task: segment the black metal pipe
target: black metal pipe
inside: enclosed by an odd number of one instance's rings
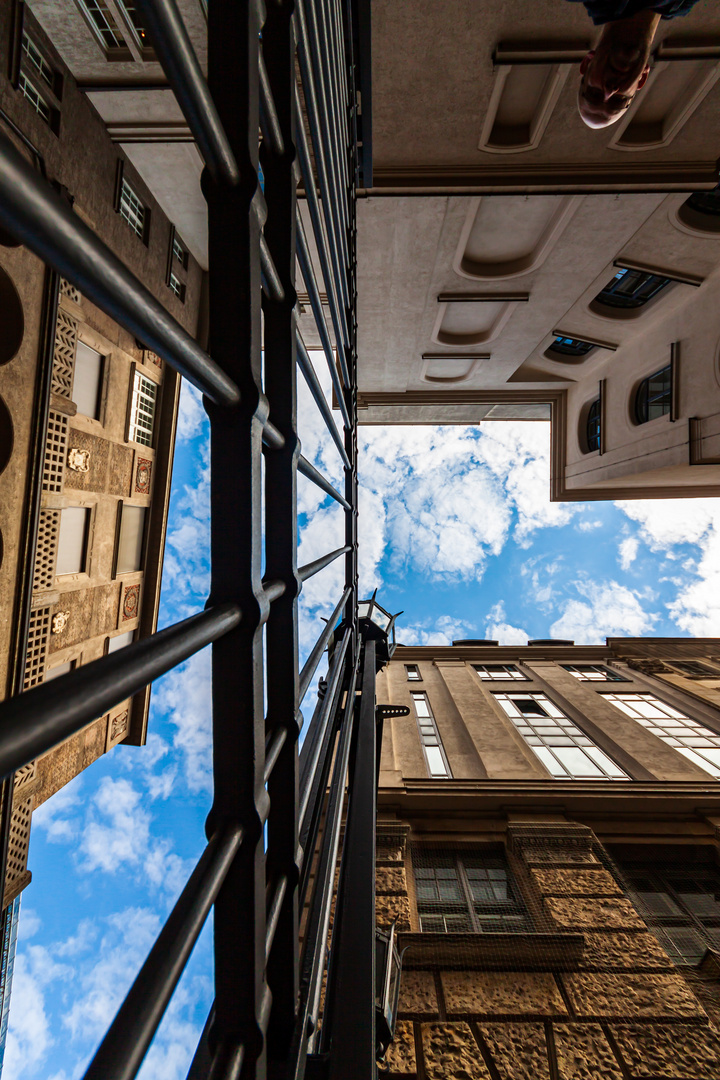
[[[318,470],[302,455],[298,462],[298,471],[308,479],[319,487],[335,500],[345,509],[349,511],[353,508],[346,500]]]
[[[187,378],[210,399],[220,405],[235,406],[239,400],[239,390],[235,384],[114,254],[71,209],[67,202],[32,168],[6,136],[0,134],[0,222],[32,251],[74,285],[89,299]]]
[[[301,844],[312,791],[326,731],[331,718],[344,670],[344,662],[350,639],[350,629],[347,628],[333,658],[326,693],[318,716],[314,718],[316,728],[315,732],[309,731],[300,755],[300,778],[299,829]],[[317,793],[322,798],[325,790]],[[305,754],[306,746],[309,752]]]
[[[281,432],[267,419],[263,426],[262,440],[264,445],[273,449],[282,449],[285,445],[285,439]]]
[[[75,669],[51,682],[43,684],[0,704],[0,776],[5,776],[49,750],[207,645],[225,635],[240,624],[241,614],[238,605],[228,603],[209,609],[109,655]]]
[[[342,400],[342,390],[335,367],[332,346],[325,321],[322,305],[316,281],[301,217],[298,214],[297,229],[297,255],[303,277],[308,291],[308,295],[324,352],[338,400]],[[338,359],[343,355],[343,343],[341,339],[337,344]],[[347,372],[342,375],[345,379]]]
[[[282,875],[279,879],[275,888],[271,905],[267,913],[266,926],[265,952],[267,957],[269,957],[282,906],[283,900],[287,890],[288,880],[287,876]]]
[[[338,558],[350,550],[348,546],[346,545],[331,552],[311,562],[306,564],[298,569],[298,576],[302,582],[307,580],[319,572]]]
[[[261,104],[261,118],[263,126],[263,134],[275,154],[280,155],[284,154],[285,147],[278,116],[269,81],[268,73],[263,54],[261,49],[258,57]]]
[[[324,419],[329,432],[339,452],[345,468],[350,469],[350,463],[341,437],[336,426],[329,406],[299,331],[296,334],[298,364],[313,397]],[[351,427],[349,416],[337,374],[333,365],[331,371],[337,381],[336,391],[337,401],[346,427]]]
[[[214,180],[234,186],[239,182],[240,172],[181,15],[175,0],[135,0],[144,25],[149,32],[156,55],[164,71],[208,169]]]
[[[226,877],[242,841],[243,832],[239,824],[229,824],[210,840],[205,850],[86,1072],[84,1080],[134,1080],[201,931],[211,907]]]
[[[321,634],[315,644],[299,676],[299,683],[298,704],[301,704],[326,647],[334,631],[337,620],[351,592],[351,586],[346,586],[341,597]]]
[[[263,287],[265,292],[274,300],[281,302],[285,296],[284,290],[276,267],[264,236],[261,232],[260,239],[260,255],[263,278]]]

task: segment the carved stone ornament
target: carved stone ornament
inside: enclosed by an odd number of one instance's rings
[[[127,731],[128,724],[129,710],[126,710],[111,718],[111,726],[110,737],[112,741],[116,740],[119,736]]]
[[[76,472],[85,473],[89,472],[90,451],[86,449],[70,448],[68,452],[68,468]]]
[[[68,623],[70,613],[65,611],[58,611],[53,617],[51,623],[51,630],[53,634],[59,634],[63,632]]]

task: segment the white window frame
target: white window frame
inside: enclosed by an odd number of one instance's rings
[[[122,32],[122,28],[118,24],[112,11],[104,0],[100,0],[93,5],[101,15],[105,25],[104,30],[99,24],[91,12],[90,5],[84,0],[77,0],[80,9],[95,38],[104,52],[108,55],[124,51],[129,51],[127,42]],[[104,36],[105,32],[111,36],[112,42]]]
[[[716,779],[720,779],[720,733],[713,731],[650,693],[632,693],[602,694],[608,701],[637,722],[649,732],[657,737]]]
[[[22,38],[22,52],[27,62],[53,93],[55,89],[55,72],[31,36],[23,29]]]
[[[141,240],[145,241],[146,235],[148,209],[123,174],[120,185],[119,212],[130,228]]]
[[[493,692],[494,697],[518,732],[554,779],[585,780],[629,780],[628,775],[601,749],[543,692]],[[525,716],[516,703],[530,698],[545,712],[545,716]]]
[[[423,681],[420,672],[418,664],[404,664],[407,681],[418,682]]]
[[[429,776],[433,779],[452,779],[452,775],[426,692],[411,691],[420,740],[422,744]]]
[[[526,675],[514,664],[502,664],[495,663],[491,664],[473,664],[472,666],[482,681],[530,681]],[[498,671],[494,671],[495,668],[503,669]]]
[[[135,369],[133,375],[128,425],[127,441],[134,442],[150,447],[153,445],[155,422],[157,411],[158,385],[141,372]]]
[[[19,76],[18,87],[25,98],[30,104],[39,116],[52,128],[53,116],[53,110],[49,103],[25,73],[21,71]]]
[[[606,665],[600,664],[581,664],[577,665],[569,664],[562,664],[561,667],[574,677],[580,681],[595,682],[620,682],[627,681],[618,673],[614,671]],[[580,668],[588,668],[592,669],[590,673],[580,670]]]

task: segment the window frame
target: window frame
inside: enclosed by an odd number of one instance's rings
[[[627,716],[640,724],[644,729],[710,775],[716,780],[720,780],[720,734],[672,705],[666,702],[650,691],[627,691],[616,693],[602,692],[602,696]],[[630,710],[635,700],[645,701],[669,712],[665,719],[671,721],[670,725],[646,716],[635,716]],[[688,739],[693,738],[695,743],[715,740],[711,747],[703,747],[682,744],[682,738]],[[718,762],[714,763],[712,758],[702,758],[702,749],[712,749],[717,751]],[[697,733],[693,735],[672,734],[672,728],[697,729]],[[631,699],[625,702],[628,708],[623,708],[615,699],[617,698]],[[685,724],[672,723],[677,720],[683,720]],[[664,729],[666,733],[656,734]]]
[[[673,660],[663,661],[677,673],[690,680],[711,679],[720,679],[720,670],[711,669],[706,665],[710,662],[702,659],[691,659],[687,660]],[[688,672],[682,670],[685,665],[696,665],[705,671],[704,673],[696,672]]]
[[[136,189],[125,176],[124,161],[119,158],[117,162],[115,193],[115,210],[130,230],[145,246],[149,246],[151,215],[151,209],[138,194]],[[135,212],[135,217],[133,217],[134,208],[132,204],[133,200],[142,209],[142,218]],[[142,228],[138,227],[142,223]]]
[[[62,96],[63,80],[62,76],[48,58],[46,53],[37,43],[33,37],[23,25],[20,36],[20,68],[29,68],[40,79],[59,102]],[[37,59],[32,55],[33,51],[37,55]]]
[[[624,676],[603,664],[572,664],[562,663],[560,666],[579,681],[592,683],[605,682],[625,682],[629,681]],[[597,678],[589,677],[581,672],[581,668],[589,668],[600,671],[605,673],[605,678]]]
[[[626,310],[636,310],[643,307],[656,297],[672,283],[674,279],[635,268],[621,267],[616,266],[616,272],[613,277],[595,296],[593,302],[607,308]],[[619,292],[621,283],[626,279],[626,275],[639,275],[635,289],[630,295]],[[656,283],[645,295],[638,295],[644,286]]]
[[[88,343],[79,336],[76,343],[75,356],[73,367],[73,384],[72,391],[74,404],[78,405],[75,399],[75,394],[77,370],[77,359],[78,349],[81,345],[99,356],[99,370],[96,409],[96,415],[92,416],[80,410],[79,406],[76,415],[95,421],[102,426],[103,422],[105,383],[109,356]]]
[[[91,548],[91,539],[94,507],[82,504],[70,504],[62,508],[60,512],[60,521],[58,529],[58,556],[59,554],[63,515],[68,510],[83,510],[85,514],[85,521],[83,533],[82,550],[79,562],[80,566],[77,570],[59,572],[57,568],[57,556],[56,559],[55,578],[70,578],[82,574],[87,574],[90,560]]]
[[[131,376],[129,386],[128,412],[126,426],[126,442],[150,448],[154,446],[159,407],[159,403],[161,385],[155,382],[133,364],[131,368]],[[138,425],[138,418],[140,414],[140,408],[142,381],[154,387],[153,396],[153,407],[148,441],[136,437],[138,432],[146,430]],[[148,394],[145,400],[149,400]]]
[[[472,663],[471,665],[482,682],[509,682],[532,681],[516,664],[503,664],[499,663],[485,664],[480,664]],[[505,676],[491,674],[488,669],[495,669],[500,668],[507,672],[513,671]],[[483,669],[487,673],[487,677],[483,677],[479,669]]]
[[[451,934],[526,933],[532,930],[530,914],[510,867],[505,853],[474,851],[467,848],[449,850],[441,853],[432,848],[416,845],[413,850],[413,870],[416,907],[422,933],[438,933]],[[508,899],[503,900],[475,899],[468,870],[478,869],[470,865],[473,860],[485,863],[484,870],[502,870]],[[421,881],[418,870],[454,869],[461,897],[456,900],[439,897],[435,899],[420,897]],[[424,929],[423,919],[443,918],[454,915],[466,918],[470,929],[451,930],[445,925],[445,929]],[[502,917],[503,915],[523,922],[513,929],[507,929]],[[498,923],[485,930],[482,915],[497,917]],[[423,880],[437,882],[443,879],[435,876]],[[452,864],[445,867],[442,863]]]
[[[519,736],[554,780],[607,781],[623,782],[632,779],[613,758],[588,735],[543,691],[492,691],[493,696],[502,712],[514,727]],[[579,750],[600,775],[577,775],[558,753],[559,750]],[[523,712],[515,705],[522,722],[516,722],[516,718],[502,705],[503,700],[511,701],[533,699],[545,714],[536,718]],[[615,775],[598,758],[603,758],[618,771],[619,775]],[[557,742],[551,743],[549,739],[568,739],[570,744]],[[552,768],[553,758],[562,772]],[[550,733],[546,730],[554,727],[558,731]],[[524,732],[522,728],[529,728],[531,732]],[[557,723],[561,718],[566,724]],[[551,710],[555,710],[559,715],[555,716]],[[529,741],[536,738],[537,743]]]
[[[147,549],[147,541],[150,519],[149,506],[130,502],[120,499],[118,501],[113,558],[112,579],[123,578],[143,573]],[[143,510],[143,521],[138,562],[140,566],[131,570],[123,570],[119,568],[120,544],[122,534],[123,516],[126,510]]]
[[[118,24],[112,11],[103,0],[76,0],[77,5],[96,42],[109,60],[132,60],[133,56],[128,43],[123,32],[123,27]],[[106,24],[103,29],[93,14],[94,8],[100,13]],[[112,36],[112,41],[104,37],[106,33]]]
[[[17,89],[36,114],[49,128],[57,136],[59,130],[59,112],[39,89],[33,79],[29,77],[25,70],[21,69],[19,73]]]
[[[670,362],[646,377],[638,384],[635,394],[633,412],[635,423],[640,426],[652,421],[661,419],[672,415],[674,384],[674,365]],[[661,395],[655,395],[655,399],[651,401],[649,391],[650,381],[667,373],[667,387],[663,387]],[[655,416],[649,416],[649,410],[656,400],[662,400],[662,412]],[[640,397],[644,392],[644,398]]]
[[[406,676],[406,681],[411,682],[421,682],[423,681],[418,664],[404,664]]]
[[[586,357],[593,349],[597,347],[595,343],[561,334],[555,334],[552,341],[545,351],[548,352],[577,359]]]
[[[418,733],[422,747],[429,778],[433,780],[453,779],[452,773],[427,693],[423,691],[411,691]],[[427,750],[437,748],[444,764],[444,773],[433,772]],[[421,717],[416,706],[419,699],[423,700],[428,710],[428,717]],[[423,727],[432,728],[431,732],[423,732]]]
[[[602,428],[602,396],[600,395],[589,404],[585,424],[585,441],[587,453],[599,452],[601,448]]]
[[[177,277],[173,271],[171,271],[169,277],[168,286],[171,291],[182,304],[185,304],[186,292],[186,285]]]

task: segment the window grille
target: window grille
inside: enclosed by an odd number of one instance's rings
[[[528,681],[526,676],[522,673],[516,665],[510,664],[487,664],[483,665],[476,664],[472,665],[482,681]]]
[[[66,297],[78,305],[81,304],[82,297],[79,289],[74,286],[63,278],[60,282],[60,295]]]
[[[31,611],[29,621],[28,638],[23,685],[24,691],[39,684],[43,681],[46,664],[51,620],[51,607],[43,607]]]
[[[133,383],[128,430],[128,441],[133,441],[148,446],[152,446],[157,393],[157,384],[136,370],[133,376]]]
[[[601,442],[602,407],[600,398],[597,398],[590,406],[588,412],[586,426],[586,443],[588,452],[599,451]]]
[[[55,82],[55,74],[53,69],[42,54],[34,42],[27,33],[23,32],[22,39],[22,50],[24,59],[33,69],[36,73],[46,84],[53,91]]]
[[[73,374],[77,341],[78,325],[77,321],[60,308],[57,318],[53,359],[52,382],[52,392],[68,399],[72,399]]]
[[[630,309],[641,307],[656,296],[671,283],[671,279],[641,271],[621,268],[595,298],[596,302],[607,306]]]
[[[595,346],[593,343],[582,340],[564,336],[556,336],[549,347],[549,351],[562,355],[574,357],[579,357],[587,355]]]
[[[37,113],[47,124],[52,126],[53,120],[53,112],[52,108],[41,93],[37,89],[33,83],[28,79],[24,72],[20,72],[18,86],[24,96],[29,102]]]
[[[127,48],[126,42],[105,0],[77,0],[80,6],[104,49],[110,51]]]
[[[64,414],[49,410],[48,429],[45,444],[42,484],[42,488],[44,492],[56,494],[62,492],[64,469],[67,452],[68,430],[68,417]]]
[[[635,414],[637,423],[642,424],[662,416],[670,414],[672,405],[672,365],[668,365],[642,381],[637,391],[635,403]]]
[[[17,770],[13,779],[13,790],[16,791],[27,786],[35,780],[37,773],[36,761],[33,761]]]
[[[405,665],[406,676],[408,681],[422,681],[418,665],[410,664]]]
[[[426,694],[419,692],[412,692],[411,696],[413,700],[420,736],[429,773],[432,778],[451,778],[451,773],[439,733]]]
[[[144,240],[146,233],[147,210],[142,202],[124,176],[123,175],[121,182],[119,209],[120,214],[139,238]]]
[[[172,248],[173,258],[185,269],[187,269],[189,258],[188,251],[179,239],[176,234],[173,234]]]
[[[171,272],[169,279],[169,286],[172,292],[179,298],[182,303],[184,304],[186,288],[185,284],[179,280],[175,274]]]
[[[37,543],[36,547],[33,580],[33,590],[49,590],[53,588],[55,583],[55,570],[60,522],[60,510],[44,509],[40,511]]]
[[[464,851],[455,853],[417,846],[413,850],[413,864],[418,912],[422,932],[455,933],[521,932],[530,929],[528,917],[504,856],[500,854],[486,854]]]
[[[619,693],[602,695],[608,700],[668,745],[673,747],[692,762],[715,778],[720,780],[720,734],[703,726],[683,713],[651,694],[639,693]]]
[[[628,778],[625,772],[587,736],[543,693],[511,694],[495,693],[495,697],[520,734],[553,777],[559,779],[581,779],[598,780],[603,779],[624,780]]]
[[[13,799],[9,835],[5,882],[5,901],[17,883],[27,872],[27,862],[33,802],[33,795],[27,798]]]
[[[603,665],[589,664],[563,664],[562,667],[580,681],[626,681],[619,673]]]

